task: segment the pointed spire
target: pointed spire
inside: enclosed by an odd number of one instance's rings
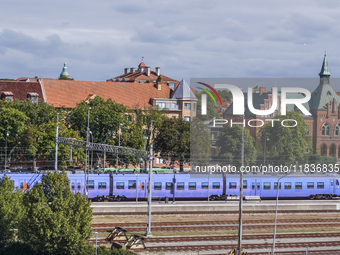
[[[321,77],[329,76],[328,77],[331,75],[328,68],[328,65],[326,57],[326,53],[325,53],[322,66],[321,70],[319,74],[320,78]]]
[[[69,78],[69,73],[68,73],[66,64],[65,62],[62,70],[62,71],[60,75],[60,78],[63,77]]]

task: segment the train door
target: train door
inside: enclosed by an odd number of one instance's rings
[[[335,184],[336,180],[335,179],[331,179],[330,182],[330,194],[335,194],[335,190],[336,182]]]
[[[251,186],[250,195],[253,196],[260,196],[261,194],[261,180],[257,179],[251,179],[250,181]]]

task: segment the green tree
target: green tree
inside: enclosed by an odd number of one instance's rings
[[[202,121],[197,118],[195,118],[190,124],[190,161],[193,166],[197,165],[204,166],[202,165],[207,165],[210,163],[211,151],[211,136],[207,129],[207,127]]]
[[[311,138],[307,136],[307,126],[304,120],[301,116],[299,112],[295,111],[293,112],[289,112],[284,116],[276,116],[275,118],[279,120],[274,122],[273,128],[271,123],[267,124],[260,130],[261,134],[261,140],[264,145],[264,139],[267,139],[266,144],[266,150],[265,152],[268,163],[279,164],[295,164],[297,160],[300,163],[304,162],[305,158],[306,151],[308,147],[308,142]],[[297,126],[293,127],[284,127],[280,122],[285,119],[293,119],[297,122]],[[295,123],[292,121],[286,121],[285,124],[287,126],[293,126]]]
[[[219,154],[219,158],[222,162],[220,163],[225,164],[225,163],[230,164],[241,165],[241,159],[242,137],[242,127],[236,126],[231,127],[226,124],[221,131],[217,139],[216,146],[220,148]],[[245,166],[255,162],[256,158],[255,140],[250,134],[249,130],[245,128],[244,131],[244,160]]]
[[[18,223],[21,219],[23,210],[22,209],[22,196],[23,194],[21,190],[14,190],[14,184],[5,174],[0,181],[0,255],[3,249],[14,241],[14,229],[18,229]]]
[[[159,152],[161,157],[166,160],[170,158],[171,164],[174,164],[175,161],[178,161],[180,165],[180,171],[183,171],[183,166],[185,161],[189,161],[190,157],[190,122],[184,120],[180,118],[174,118],[170,119],[165,119],[162,124],[158,129],[154,144],[155,152]]]
[[[70,190],[70,182],[65,172],[59,173],[54,171],[42,177],[42,182],[37,184],[30,190],[26,194],[23,201],[24,211],[24,215],[22,220],[19,225],[19,236],[20,240],[35,252],[42,254],[89,254],[90,248],[86,241],[91,237],[92,231],[91,227],[92,215],[92,211],[89,201],[79,193],[75,194]]]
[[[73,109],[71,111],[68,117],[68,124],[75,130],[79,132],[81,136],[85,138],[87,129],[88,117],[88,108],[91,107],[90,114],[90,129],[92,133],[93,137],[93,141],[97,143],[109,144],[113,145],[114,141],[114,136],[117,134],[120,123],[127,127],[128,121],[126,117],[127,108],[120,104],[115,103],[110,99],[106,101],[99,97],[95,97],[94,99],[90,99],[88,103],[84,101],[79,104]]]

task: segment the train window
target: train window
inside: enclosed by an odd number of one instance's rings
[[[21,182],[20,185],[20,189],[23,189],[23,182]]]
[[[136,189],[136,181],[134,180],[129,180],[128,183],[128,189]]]
[[[162,190],[162,183],[160,182],[155,182],[154,185],[154,190]]]
[[[269,182],[264,182],[263,185],[263,189],[266,190],[270,190],[271,188],[271,183]]]
[[[94,180],[89,180],[88,187],[89,190],[93,190],[94,188]]]
[[[277,190],[278,186],[277,188],[278,184],[277,182],[274,182],[274,190]],[[281,182],[279,182],[279,189],[281,189]]]
[[[302,189],[302,182],[295,182],[295,189],[300,190]]]
[[[243,189],[247,189],[247,180],[243,180]]]
[[[140,187],[141,185],[141,190],[144,190],[144,183],[141,183]]]
[[[236,189],[237,184],[235,183],[237,182],[230,182],[229,185],[229,189]]]
[[[292,183],[290,182],[285,182],[284,185],[284,189],[286,190],[290,190],[292,186]]]
[[[173,183],[171,182],[166,182],[166,190],[172,190]]]
[[[213,189],[220,189],[220,182],[213,182]]]
[[[98,185],[98,189],[106,189],[106,187],[107,183],[105,182],[99,182]]]
[[[201,188],[204,189],[208,189],[209,187],[209,183],[207,182],[202,182],[201,184]]]
[[[256,183],[252,182],[252,190],[255,190],[255,184]]]
[[[334,186],[334,181],[332,179],[330,182],[330,186]]]
[[[336,185],[339,186],[339,180],[336,180]]]
[[[317,182],[317,188],[320,189],[324,189],[324,183],[322,182]]]
[[[257,190],[260,190],[260,183],[257,183]]]
[[[189,182],[189,190],[196,190],[196,182]]]
[[[314,189],[314,182],[307,182],[307,189]]]
[[[73,190],[75,189],[75,184],[76,183],[72,182],[71,187],[72,191]]]
[[[78,182],[78,190],[82,189],[81,188],[81,184],[82,183]]]
[[[116,189],[124,189],[124,182],[117,182],[116,185]]]
[[[184,182],[178,182],[177,185],[177,190],[184,190]]]

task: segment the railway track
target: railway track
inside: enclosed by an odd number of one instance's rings
[[[162,226],[156,226],[152,227],[152,231],[158,232],[179,231],[227,231],[238,230],[238,224],[231,225],[225,226],[227,225],[209,225],[201,223],[203,225],[189,226],[168,226],[170,227]],[[340,228],[340,222],[333,223],[313,223],[305,224],[307,223],[293,224],[277,224],[277,229],[311,228],[311,227],[316,228]],[[243,230],[269,229],[273,229],[273,224],[265,224],[267,225],[259,224],[243,224]],[[115,228],[111,225],[106,227],[94,227],[92,231],[101,232],[106,232]],[[147,229],[144,227],[124,227],[130,232],[143,232]]]
[[[199,221],[171,222],[155,222],[151,224],[154,226],[168,226],[191,225],[205,225],[209,224],[214,225],[219,225],[238,224],[238,220],[227,220],[223,221],[207,221],[203,222]],[[126,223],[122,223],[119,222],[115,223],[95,223],[91,226],[95,228],[112,226],[119,227],[142,226],[147,226],[147,223],[143,222],[139,222],[133,223],[132,222]],[[312,223],[321,222],[320,219],[278,219],[277,222],[280,223]],[[262,224],[273,223],[275,219],[270,219],[268,220],[243,220],[244,225],[245,224],[257,224],[255,223]],[[340,217],[335,217],[337,218],[330,218],[322,219],[322,222],[340,222]]]
[[[179,212],[173,211],[175,212],[152,212],[152,215],[205,215],[224,214],[228,215],[233,214],[237,214],[240,212],[236,211],[183,211]],[[323,213],[339,213],[339,210],[311,210],[307,211],[303,210],[279,210],[278,213],[281,214],[311,214],[316,213],[314,214]],[[146,210],[145,212],[94,212],[93,215],[96,216],[127,216],[146,215],[148,214]],[[271,210],[243,210],[244,215],[245,214],[265,214],[272,213],[275,211]]]

